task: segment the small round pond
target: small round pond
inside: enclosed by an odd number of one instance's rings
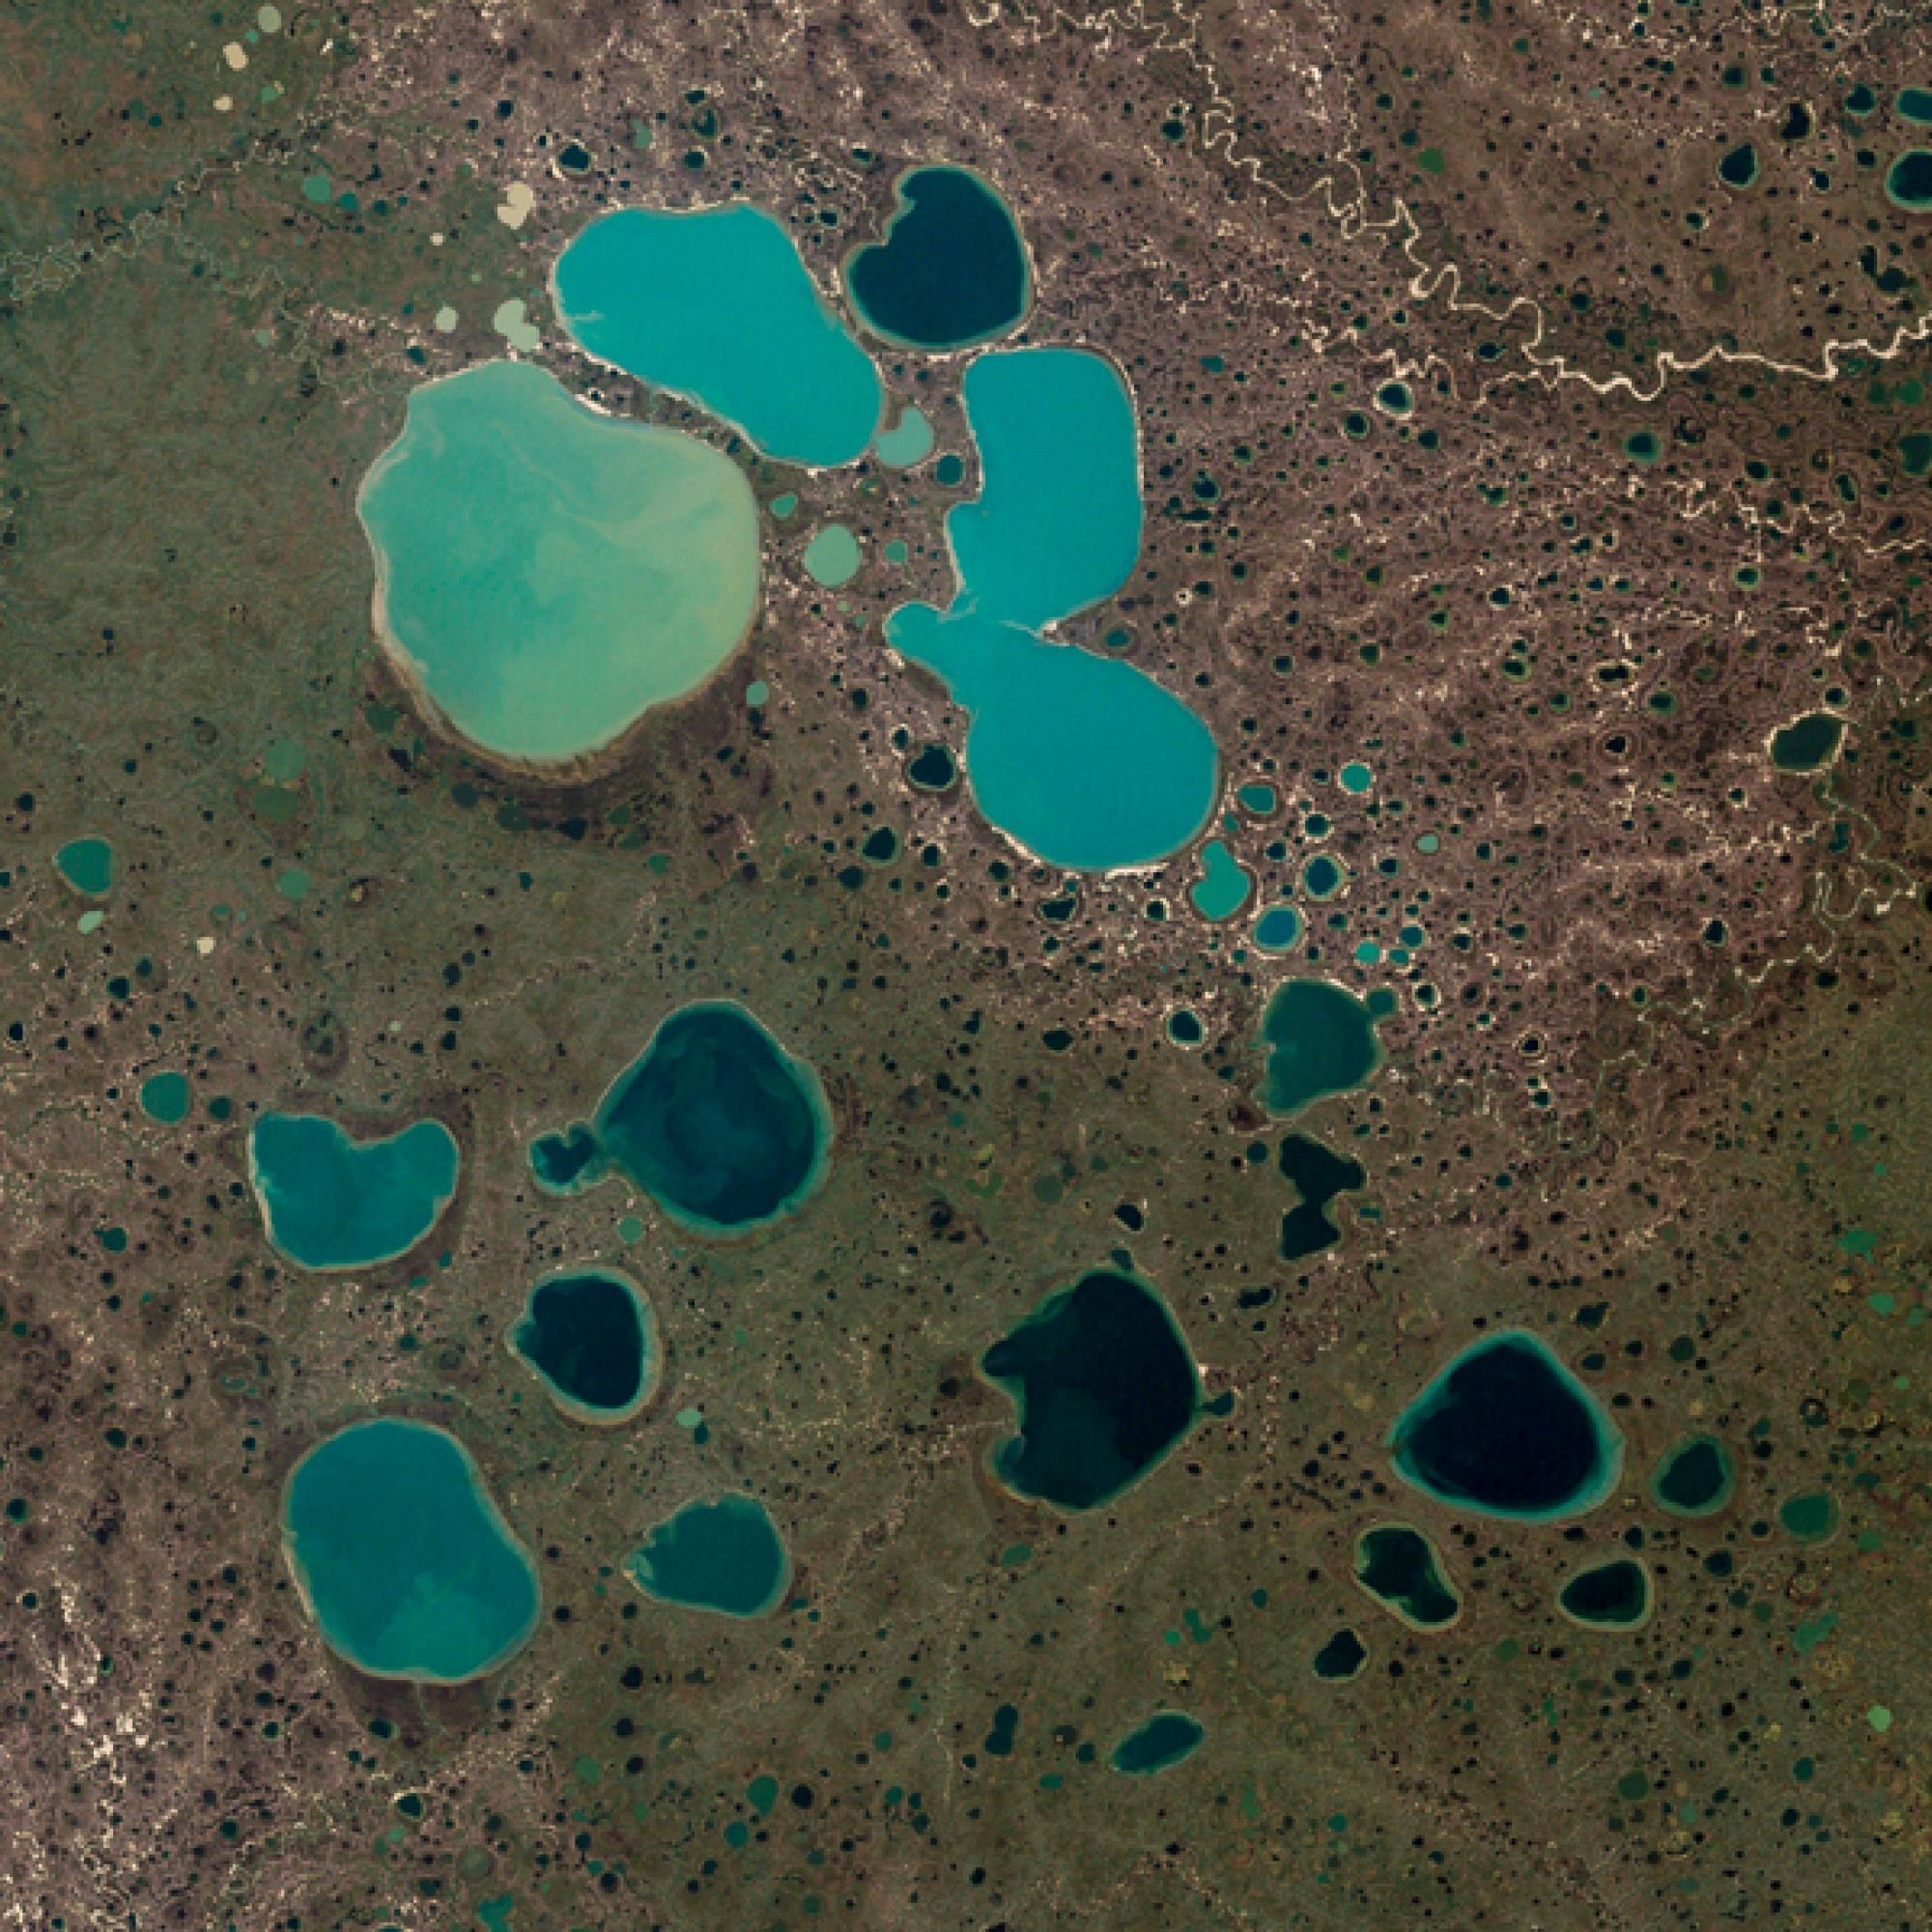
[[[980,1362],[980,1375],[1013,1401],[1020,1433],[995,1446],[989,1462],[996,1478],[1014,1494],[1068,1512],[1088,1511],[1111,1500],[1155,1466],[1188,1432],[1200,1411],[1202,1391],[1191,1352],[1164,1301],[1151,1285],[1125,1272],[1103,1268],[1044,1298],[1014,1330],[986,1350]]]
[[[577,403],[552,375],[534,365],[495,361],[428,384],[412,393],[403,434],[367,472],[356,504],[376,563],[375,628],[403,675],[455,730],[484,753],[522,763],[565,763],[610,745],[651,708],[697,689],[737,649],[758,609],[759,558],[755,497],[739,468],[711,446],[673,430],[611,420]]]
[[[1623,1442],[1608,1415],[1540,1339],[1523,1331],[1505,1331],[1480,1339],[1455,1358],[1398,1417],[1387,1440],[1401,1478],[1440,1501],[1499,1517],[1541,1521],[1580,1514],[1597,1507],[1613,1492],[1623,1468]]]
[[[541,1598],[535,1565],[497,1509],[471,1456],[454,1436],[433,1426],[395,1417],[356,1423],[321,1442],[294,1466],[282,1498],[284,1554],[302,1601],[328,1646],[367,1675],[446,1685],[462,1683],[495,1670],[525,1644],[536,1627]]]
[[[422,1120],[386,1138],[359,1143],[332,1120],[322,1115],[292,1115],[270,1112],[255,1122],[248,1143],[249,1177],[270,1240],[288,1260],[306,1270],[328,1271],[373,1266],[402,1258],[429,1233],[457,1191],[461,1152],[451,1131],[437,1120]]]
[[[552,1274],[531,1287],[523,1317],[506,1337],[510,1350],[533,1371],[557,1407],[573,1418],[596,1424],[617,1424],[636,1416],[655,1391],[661,1370],[661,1352],[650,1304],[641,1287],[622,1271],[603,1266],[582,1266]]]
[[[908,170],[895,183],[896,206],[881,241],[856,248],[844,263],[844,277],[853,307],[872,333],[896,345],[932,352],[950,352],[988,341],[1008,332],[1024,317],[1031,298],[1031,271],[1018,225],[1003,198],[978,175],[958,166],[933,165]]]
[[[753,1014],[733,1002],[698,1002],[677,1009],[660,1025],[638,1059],[612,1081],[592,1120],[537,1139],[529,1153],[538,1181],[554,1193],[576,1193],[617,1171],[654,1200],[673,1221],[705,1235],[751,1233],[793,1213],[814,1194],[828,1171],[833,1125],[822,1086],[810,1065],[786,1054]]]
[[[740,1618],[762,1616],[781,1603],[790,1578],[790,1559],[775,1523],[762,1502],[747,1494],[732,1493],[686,1505],[653,1529],[642,1546],[625,1560],[625,1570],[644,1595],[664,1604]]]
[[[1655,1501],[1669,1514],[1692,1520],[1717,1514],[1728,1504],[1735,1488],[1735,1463],[1726,1446],[1716,1436],[1700,1434],[1685,1437],[1668,1450],[1651,1477],[1651,1492]]]

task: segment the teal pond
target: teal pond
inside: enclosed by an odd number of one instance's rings
[[[1139,553],[1142,517],[1137,433],[1131,398],[1109,362],[1084,351],[1043,348],[983,355],[968,367],[961,392],[982,464],[981,495],[947,513],[946,530],[959,589],[947,611],[920,604],[901,607],[887,619],[887,639],[901,656],[935,672],[972,720],[962,760],[980,809],[991,823],[1039,859],[1070,869],[1098,871],[1151,866],[1191,840],[1213,808],[1219,759],[1208,727],[1181,700],[1133,666],[1044,638],[1045,629],[1114,594],[1126,582]]]
[[[629,1276],[611,1267],[586,1265],[559,1271],[536,1283],[529,1292],[522,1318],[508,1333],[510,1350],[535,1374],[557,1407],[573,1418],[606,1426],[634,1418],[653,1395],[660,1376],[661,1356],[652,1311],[642,1289]]]
[[[803,561],[808,574],[824,588],[838,588],[858,573],[862,560],[859,543],[849,528],[842,524],[830,523],[815,532],[804,552]]]
[[[143,1082],[139,1092],[139,1102],[144,1112],[153,1120],[163,1124],[177,1124],[185,1119],[191,1103],[191,1089],[187,1076],[180,1071],[164,1070],[152,1075]]]
[[[109,842],[98,838],[88,837],[72,840],[61,847],[55,856],[55,865],[66,884],[84,898],[102,898],[111,891],[115,875],[114,854]]]
[[[1203,876],[1190,889],[1190,898],[1203,918],[1213,923],[1233,917],[1247,901],[1253,891],[1253,878],[1235,859],[1221,839],[1209,840],[1202,852]]]
[[[840,467],[862,455],[875,435],[883,399],[875,367],[821,296],[784,224],[747,203],[685,213],[630,208],[597,218],[563,250],[552,275],[556,310],[570,335],[589,355],[651,384],[679,394],[733,426],[763,455],[810,467]]]
[[[330,1648],[367,1675],[446,1685],[466,1682],[496,1669],[523,1647],[536,1627],[541,1598],[535,1565],[499,1512],[473,1459],[453,1435],[406,1418],[383,1418],[353,1425],[322,1441],[294,1466],[283,1493],[284,1553],[303,1602]]]
[[[737,649],[758,610],[759,563],[756,503],[742,471],[722,453],[680,432],[608,419],[574,400],[550,374],[529,364],[495,361],[422,386],[412,395],[404,433],[367,472],[357,506],[376,562],[376,629],[405,676],[466,740],[496,757],[541,764],[572,761],[611,744],[653,707],[695,691]]]
[[[821,1085],[812,1067],[787,1054],[752,1013],[732,1002],[697,1002],[675,1010],[659,1026],[637,1060],[611,1084],[592,1121],[537,1139],[529,1152],[537,1179],[554,1193],[572,1194],[619,1172],[682,1225],[706,1235],[749,1233],[776,1222],[803,1206],[821,1184],[829,1165],[833,1122]]]
[[[379,1265],[404,1256],[430,1232],[457,1191],[461,1156],[455,1137],[440,1121],[422,1120],[386,1138],[359,1143],[327,1116],[268,1113],[256,1121],[248,1145],[249,1175],[270,1240],[289,1260],[305,1270],[327,1271]]]
[[[1835,757],[1844,734],[1844,721],[1827,712],[1812,712],[1797,718],[1772,734],[1769,747],[1774,767],[1782,772],[1800,774],[1814,772],[1830,764]]]
[[[1344,988],[1320,979],[1294,979],[1284,981],[1269,999],[1259,1036],[1265,1058],[1262,1100],[1271,1114],[1291,1117],[1320,1098],[1354,1091],[1365,1085],[1382,1062],[1375,1016],[1370,1008]]]
[[[1130,1776],[1148,1776],[1166,1770],[1190,1757],[1205,1740],[1205,1729],[1199,1721],[1184,1713],[1165,1711],[1156,1713],[1121,1742],[1112,1754],[1111,1762],[1115,1770]]]
[[[1202,1390],[1191,1351],[1160,1294],[1150,1284],[1119,1270],[1101,1268],[1045,1298],[1013,1330],[987,1350],[979,1363],[982,1377],[1009,1396],[1017,1410],[1018,1434],[996,1445],[990,1459],[993,1474],[1012,1493],[1072,1514],[1108,1503],[1155,1466],[1191,1429],[1201,1409]]]
[[[1650,1479],[1652,1498],[1669,1514],[1692,1520],[1719,1513],[1728,1503],[1735,1489],[1735,1463],[1726,1446],[1716,1436],[1699,1433],[1683,1438],[1668,1450]]]
[[[880,242],[856,248],[846,259],[843,275],[853,307],[872,333],[898,346],[943,354],[988,341],[1010,331],[1025,316],[1031,298],[1031,270],[1018,225],[1003,198],[979,175],[957,166],[932,165],[906,171],[895,184],[895,210]]]
[[[1505,1331],[1486,1336],[1458,1354],[1397,1418],[1387,1440],[1402,1479],[1437,1500],[1492,1516],[1541,1522],[1595,1509],[1613,1492],[1623,1469],[1623,1441],[1605,1410],[1540,1339],[1524,1331]]]
[[[882,429],[875,439],[874,449],[881,463],[891,469],[911,469],[923,462],[934,446],[934,435],[930,421],[919,408],[908,404],[892,429]]]
[[[712,1500],[690,1503],[654,1528],[626,1562],[626,1570],[645,1596],[668,1605],[742,1618],[757,1617],[778,1606],[790,1578],[790,1559],[771,1516],[759,1500],[741,1493],[729,1493]]]

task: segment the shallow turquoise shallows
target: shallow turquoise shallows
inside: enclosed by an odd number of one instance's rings
[[[570,335],[590,354],[658,387],[677,392],[737,428],[763,455],[804,465],[828,468],[852,462],[869,445],[879,417],[883,394],[872,362],[822,298],[785,226],[761,210],[740,203],[688,213],[627,208],[598,218],[566,247],[553,270],[556,310]]]
[[[1107,1504],[1158,1464],[1194,1425],[1201,1408],[1201,1386],[1191,1352],[1167,1305],[1153,1286],[1117,1269],[1097,1269],[1043,1300],[1011,1331],[985,1351],[979,1366],[984,1378],[1009,1397],[1017,1411],[1019,1433],[995,1446],[990,1459],[992,1472],[1013,1494],[1073,1513]]]
[[[1197,910],[1210,923],[1232,918],[1247,901],[1253,887],[1252,877],[1235,859],[1223,842],[1217,839],[1208,842],[1202,852],[1203,877],[1190,888],[1190,896]]]
[[[1278,903],[1264,910],[1255,923],[1253,937],[1257,949],[1264,953],[1279,954],[1292,949],[1302,936],[1303,923],[1297,910],[1292,904]]]
[[[980,808],[990,822],[1042,860],[1073,869],[1101,871],[1154,864],[1192,839],[1212,808],[1219,766],[1213,741],[1204,723],[1173,694],[1130,665],[1044,639],[1042,630],[1117,591],[1138,556],[1141,523],[1137,440],[1131,400],[1109,363],[1083,351],[1038,350],[984,355],[968,368],[962,393],[983,464],[981,496],[950,511],[945,524],[960,587],[948,611],[909,604],[887,619],[887,639],[902,656],[936,672],[972,720],[963,760]]]
[[[85,897],[103,898],[110,891],[114,882],[115,868],[113,850],[106,840],[92,837],[75,839],[61,847],[55,856],[55,864],[63,878],[73,891]]]
[[[384,1418],[353,1425],[316,1446],[293,1468],[283,1494],[283,1550],[302,1599],[327,1645],[367,1675],[440,1684],[463,1683],[498,1667],[525,1644],[536,1626],[542,1598],[534,1563],[497,1507],[468,1449],[441,1429],[405,1419]]]
[[[1123,1740],[1113,1751],[1111,1761],[1115,1770],[1133,1776],[1147,1776],[1168,1769],[1193,1754],[1205,1739],[1205,1729],[1195,1719],[1183,1713],[1158,1712]]]
[[[574,1194],[618,1171],[654,1199],[674,1220],[702,1234],[750,1233],[794,1212],[814,1194],[828,1171],[833,1122],[815,1069],[787,1054],[751,1012],[732,1002],[696,1002],[673,1012],[660,1025],[638,1059],[612,1081],[592,1121],[537,1139],[529,1153],[538,1181],[553,1193]]]
[[[888,430],[882,429],[875,439],[874,449],[881,463],[893,469],[909,469],[921,464],[933,448],[934,434],[930,421],[919,408],[907,404],[895,426]]]
[[[858,540],[844,524],[831,523],[817,531],[807,546],[802,559],[808,574],[822,586],[835,589],[849,582],[861,567],[862,558]]]
[[[946,353],[987,341],[1009,331],[1025,315],[1031,297],[1031,271],[1018,225],[1003,198],[978,175],[957,166],[925,166],[903,173],[895,185],[895,209],[881,242],[855,249],[843,267],[852,304],[872,332],[900,346]]]
[[[1398,1417],[1387,1437],[1395,1467],[1403,1479],[1437,1500],[1492,1516],[1540,1522],[1581,1514],[1601,1505],[1615,1490],[1623,1465],[1623,1439],[1607,1412],[1538,1336],[1515,1329],[1484,1336],[1458,1354]]]
[[[507,1338],[512,1351],[533,1371],[557,1407],[573,1418],[604,1426],[634,1418],[655,1391],[662,1360],[650,1304],[640,1286],[618,1269],[586,1265],[564,1270],[536,1282],[527,1296],[524,1314]]]
[[[741,470],[718,450],[675,431],[610,420],[576,402],[546,370],[496,361],[424,386],[412,395],[404,433],[368,471],[357,505],[377,563],[376,628],[402,670],[459,733],[490,754],[543,763],[571,760],[610,744],[651,708],[699,687],[738,647],[757,611],[759,560],[756,502]]]
[[[402,1257],[429,1233],[457,1191],[461,1153],[452,1133],[437,1120],[420,1121],[387,1138],[359,1144],[327,1116],[268,1113],[256,1122],[249,1140],[249,1175],[271,1244],[297,1265],[316,1272],[376,1265]]]
[[[652,1531],[643,1546],[627,1559],[625,1569],[644,1594],[666,1604],[744,1618],[764,1615],[781,1602],[790,1577],[790,1557],[764,1503],[745,1494],[733,1493],[685,1506]]]
[[[1364,1085],[1381,1064],[1381,1053],[1372,1010],[1346,989],[1323,980],[1297,978],[1281,983],[1266,1006],[1260,1039],[1266,1053],[1263,1096],[1264,1105],[1276,1116],[1291,1116],[1320,1098],[1355,1090]]]

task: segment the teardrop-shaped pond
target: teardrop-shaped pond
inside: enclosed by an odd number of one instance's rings
[[[1543,1520],[1585,1513],[1605,1501],[1616,1487],[1623,1464],[1623,1439],[1604,1408],[1540,1339],[1524,1331],[1505,1331],[1480,1338],[1446,1366],[1398,1417],[1387,1439],[1402,1479],[1440,1501],[1498,1517]]]
[[[682,1007],[662,1022],[638,1059],[612,1081],[591,1121],[537,1139],[529,1153],[538,1181],[554,1193],[575,1193],[618,1171],[680,1224],[705,1235],[751,1233],[797,1210],[817,1189],[827,1174],[834,1126],[821,1084],[810,1065],[788,1055],[750,1011],[733,1002],[706,1001]]]
[[[249,1177],[270,1240],[288,1260],[306,1270],[330,1271],[377,1265],[400,1259],[429,1233],[457,1191],[461,1162],[457,1141],[439,1120],[422,1120],[386,1138],[360,1143],[327,1116],[269,1113],[257,1120],[248,1142]]]
[[[660,1374],[661,1355],[651,1307],[641,1288],[626,1274],[606,1266],[580,1266],[550,1275],[531,1287],[523,1317],[506,1337],[511,1350],[538,1378],[558,1408],[576,1419],[605,1425],[626,1422],[640,1410],[654,1392]]]
[[[302,1601],[328,1646],[368,1675],[445,1685],[467,1682],[497,1668],[524,1645],[535,1629],[542,1598],[534,1563],[500,1514],[469,1450],[444,1430],[406,1419],[383,1418],[352,1425],[315,1446],[292,1469],[282,1498],[284,1553]]]
[[[1198,1720],[1183,1713],[1165,1711],[1155,1714],[1122,1741],[1111,1755],[1112,1768],[1129,1776],[1149,1776],[1169,1769],[1192,1755],[1205,1740],[1205,1728]]]
[[[1009,1395],[1017,1411],[1019,1433],[994,1447],[992,1472],[1013,1493],[1070,1513],[1092,1509],[1110,1501],[1155,1466],[1192,1427],[1201,1407],[1201,1387],[1191,1351],[1164,1301],[1151,1285],[1119,1270],[1101,1268],[1043,1299],[1012,1332],[984,1351],[979,1367],[983,1378]]]

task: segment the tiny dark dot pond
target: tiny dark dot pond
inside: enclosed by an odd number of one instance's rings
[[[1399,1416],[1387,1438],[1396,1469],[1405,1481],[1438,1500],[1498,1517],[1544,1520],[1584,1513],[1604,1502],[1616,1487],[1623,1465],[1623,1439],[1595,1399],[1539,1339],[1522,1331],[1508,1331],[1484,1337],[1454,1359]]]
[[[1018,1411],[1019,1433],[995,1447],[990,1463],[995,1476],[1013,1493],[1070,1513],[1093,1509],[1113,1499],[1155,1466],[1193,1425],[1201,1406],[1201,1386],[1191,1352],[1160,1295],[1151,1286],[1129,1274],[1104,1268],[1047,1297],[1011,1332],[985,1351],[980,1365],[983,1377],[1009,1396]]]

